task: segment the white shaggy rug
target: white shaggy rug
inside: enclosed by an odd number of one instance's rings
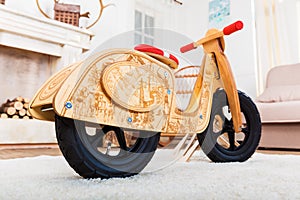
[[[141,200],[148,199],[271,199],[300,199],[300,156],[292,155],[275,155],[255,154],[249,161],[242,163],[229,163],[223,164],[210,162],[198,152],[189,163],[178,162],[170,166],[159,171],[148,173],[144,173],[130,178],[102,180],[98,179],[90,180],[83,179],[74,173],[72,169],[68,166],[63,157],[55,157],[43,156],[39,157],[7,160],[0,160],[0,199],[65,199],[86,199],[90,200],[95,199],[137,199]]]

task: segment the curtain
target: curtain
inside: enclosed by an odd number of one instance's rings
[[[263,92],[268,71],[273,67],[280,65],[290,64],[299,62],[299,26],[299,0],[255,0],[255,17],[256,27],[258,70],[257,68],[258,82],[258,93]]]

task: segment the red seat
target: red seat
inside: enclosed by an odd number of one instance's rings
[[[134,48],[135,50],[143,52],[149,55],[150,56],[155,58],[166,64],[175,69],[178,68],[179,62],[177,58],[173,55],[166,52],[160,49],[150,45],[144,44],[139,44]]]

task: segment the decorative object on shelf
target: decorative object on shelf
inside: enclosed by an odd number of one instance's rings
[[[12,100],[9,100],[8,98],[7,102],[2,104],[0,108],[0,118],[6,118],[23,119],[32,119],[31,115],[28,110],[30,101],[28,98],[18,97],[17,97]]]
[[[54,4],[54,8],[55,14],[54,19],[62,22],[70,24],[75,26],[79,26],[79,21],[80,17],[84,17],[89,18],[89,16],[90,12],[87,12],[80,14],[80,5],[68,4],[59,3],[59,0],[54,0],[55,6]],[[95,21],[86,27],[88,29],[95,25],[100,19],[102,15],[104,9],[113,4],[110,4],[104,5],[102,1],[103,0],[99,0],[99,2],[100,10],[97,17]],[[38,8],[42,15],[43,15],[47,18],[52,19],[50,16],[43,11],[40,5],[39,0],[35,0]]]
[[[0,0],[0,4],[6,5],[5,4],[5,0]]]
[[[80,5],[65,4],[56,2],[54,8],[55,14],[54,19],[58,21],[62,22],[76,26],[79,26],[80,10]]]

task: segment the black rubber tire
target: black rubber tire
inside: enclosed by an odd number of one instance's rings
[[[61,151],[66,160],[73,169],[81,176],[85,178],[102,178],[123,177],[127,177],[135,175],[142,171],[150,161],[154,154],[158,144],[160,136],[160,133],[151,133],[151,137],[138,138],[135,146],[130,149],[121,149],[122,154],[113,157],[105,154],[101,155],[100,158],[95,156],[85,145],[78,133],[78,131],[86,131],[85,128],[84,122],[76,121],[72,119],[56,116],[55,121],[57,141]],[[106,126],[106,129],[111,129],[117,131],[122,129],[116,127]]]
[[[243,128],[244,136],[244,140],[239,143],[241,144],[237,147],[234,145],[226,148],[218,143],[216,139],[225,133],[229,137],[229,132],[235,135],[233,127],[232,118],[230,121],[223,116],[222,130],[218,132],[216,130],[214,133],[213,125],[215,118],[218,114],[220,117],[224,111],[222,110],[224,106],[228,106],[226,95],[224,90],[220,90],[215,93],[213,101],[213,106],[211,115],[210,122],[207,128],[204,132],[197,135],[200,146],[204,153],[214,162],[242,162],[247,160],[253,155],[259,144],[260,139],[261,135],[261,122],[259,113],[256,106],[250,97],[239,91],[238,93],[242,112],[246,121],[245,128]]]

